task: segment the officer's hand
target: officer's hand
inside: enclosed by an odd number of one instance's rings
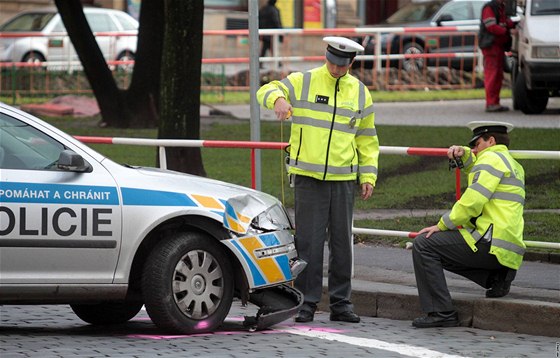
[[[372,195],[373,191],[373,185],[369,183],[363,183],[361,186],[361,197],[363,200],[367,200]]]
[[[420,234],[427,233],[425,238],[429,238],[433,233],[441,231],[436,224],[432,226],[424,228],[417,233]]]
[[[288,119],[291,115],[292,111],[292,106],[287,102],[285,98],[281,97],[275,101],[274,106],[274,111],[276,115],[277,119],[282,120]]]
[[[463,156],[465,153],[465,151],[463,147],[461,146],[452,145],[448,150],[447,155],[449,159],[459,158]]]

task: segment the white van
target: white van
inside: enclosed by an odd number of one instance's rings
[[[546,108],[550,96],[559,96],[560,86],[560,0],[518,0],[518,5],[524,10],[517,28],[519,32],[513,42],[512,94],[514,109],[518,109],[527,114],[535,114],[542,113]]]

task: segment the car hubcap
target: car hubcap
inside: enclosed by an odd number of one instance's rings
[[[120,64],[116,67],[119,71],[132,72],[134,64]],[[121,61],[133,61],[135,57],[127,55],[123,55],[116,60]]]
[[[424,59],[422,58],[409,58],[404,61],[404,69],[408,71],[417,70],[421,70],[419,69],[423,68],[424,63]],[[411,47],[406,50],[406,54],[422,54],[422,51],[415,47]]]
[[[41,60],[35,57],[31,57],[27,59],[27,63],[32,64],[40,64],[41,62]]]
[[[195,275],[191,281],[191,286],[193,290],[194,294],[199,295],[203,293],[205,289],[206,286],[205,281],[203,277],[199,275]]]
[[[176,266],[173,281],[173,293],[175,301],[182,312],[188,317],[194,319],[205,319],[217,310],[222,299],[224,287],[223,273],[216,259],[210,253],[200,250],[194,250],[189,252],[180,259]]]

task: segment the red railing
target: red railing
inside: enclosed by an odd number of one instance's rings
[[[235,148],[245,148],[251,150],[251,176],[252,188],[256,188],[255,177],[255,150],[260,149],[278,149],[282,150],[289,144],[281,142],[224,141],[214,140],[190,140],[168,139],[147,139],[112,137],[97,137],[75,136],[75,138],[85,143],[105,144],[142,145],[159,147],[159,160],[161,168],[166,168],[166,164],[165,147]],[[402,147],[380,146],[380,153],[385,154],[419,156],[428,156],[447,157],[447,148]],[[560,160],[560,151],[542,151],[516,150],[510,152],[515,159],[545,159]],[[385,230],[353,227],[353,234],[362,234],[392,236],[413,238],[418,234],[415,232],[411,232],[391,230]],[[560,249],[560,243],[525,241],[526,245],[532,247]],[[456,198],[459,199],[461,194],[460,189],[461,185],[460,176],[460,172],[457,168],[455,171]]]

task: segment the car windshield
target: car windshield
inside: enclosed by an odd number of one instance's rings
[[[28,13],[20,15],[10,20],[4,24],[0,26],[0,31],[41,31],[55,15],[55,13],[43,13]]]
[[[437,12],[447,1],[426,1],[424,2],[413,2],[406,5],[400,9],[387,19],[386,23],[390,24],[394,24],[427,21],[432,19],[432,18]]]
[[[556,15],[560,14],[560,1],[556,0],[533,0],[531,8],[531,15]]]

